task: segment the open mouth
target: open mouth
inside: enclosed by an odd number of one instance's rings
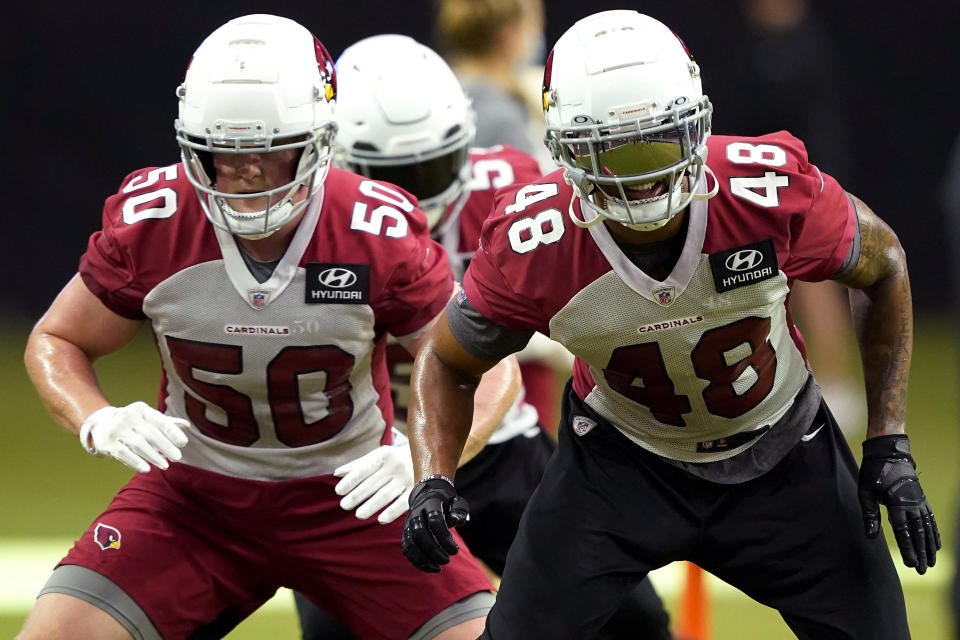
[[[653,180],[642,182],[635,182],[622,184],[624,194],[628,201],[644,201],[658,198],[667,193],[669,186],[666,178],[658,180]],[[622,197],[618,188],[613,185],[602,185],[601,188],[607,195],[619,201]],[[602,166],[602,172],[608,176],[615,176],[615,174],[608,166]]]
[[[668,190],[667,179],[637,183],[623,184],[623,196],[616,185],[599,185],[605,195],[619,201],[623,199],[624,194],[627,200],[633,202],[639,202],[651,200],[662,197],[667,194]]]
[[[665,180],[659,180],[640,183],[633,183],[628,185],[624,185],[624,192],[629,200],[634,201],[647,200],[659,197],[667,192],[667,185]]]

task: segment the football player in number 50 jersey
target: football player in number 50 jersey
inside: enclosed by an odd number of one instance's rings
[[[428,327],[454,292],[452,274],[443,248],[430,238],[425,216],[401,188],[329,167],[336,128],[331,117],[337,86],[333,61],[313,34],[291,20],[263,14],[234,19],[212,33],[197,49],[178,93],[181,163],[133,172],[103,207],[103,229],[92,236],[78,271],[31,333],[26,355],[29,372],[51,413],[92,454],[116,458],[138,472],[56,567],[20,634],[21,640],[221,637],[285,585],[330,608],[339,622],[361,638],[476,638],[493,599],[491,583],[467,550],[451,576],[426,576],[407,564],[400,554],[401,515],[413,480],[409,449],[393,432],[385,349],[387,333],[416,353]],[[142,402],[113,407],[97,385],[92,360],[123,347],[145,321],[150,323],[164,369],[159,411]],[[519,386],[517,364],[506,361],[500,381],[507,387]],[[378,519],[359,520],[341,506],[341,498],[362,512],[380,512]]]
[[[537,330],[562,343],[577,357],[564,404],[559,447],[526,511],[505,569],[498,598],[487,619],[485,638],[588,638],[611,615],[630,588],[651,570],[675,560],[690,560],[778,611],[799,638],[909,638],[902,591],[878,521],[885,505],[904,564],[922,573],[934,564],[941,537],[919,483],[905,430],[905,406],[912,337],[911,300],[904,253],[895,235],[869,208],[808,161],[802,142],[785,132],[754,138],[711,136],[711,103],[701,92],[700,69],[678,37],[664,24],[633,11],[607,11],[580,20],[558,40],[546,64],[543,93],[548,145],[562,169],[533,182],[501,190],[459,294],[433,329],[414,366],[409,429],[418,483],[412,492],[404,531],[403,552],[416,566],[430,570],[452,559],[442,507],[457,500],[457,489],[448,481],[468,427],[470,382]],[[787,312],[792,282],[833,278],[851,289],[870,412],[860,471],[808,368],[801,337]]]

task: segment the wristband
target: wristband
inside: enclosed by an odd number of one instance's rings
[[[455,487],[453,480],[446,476],[442,474],[434,474],[424,478],[420,481],[421,483],[436,479],[445,481],[451,485],[451,487]]]
[[[909,440],[907,434],[891,434],[865,439],[862,444],[863,458],[877,458],[904,459],[913,462],[911,453]]]

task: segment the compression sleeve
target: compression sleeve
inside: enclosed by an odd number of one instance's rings
[[[524,348],[535,332],[527,329],[512,329],[498,324],[483,315],[475,309],[462,292],[450,300],[447,305],[447,321],[454,336],[465,349],[477,358],[490,361],[497,361]]]

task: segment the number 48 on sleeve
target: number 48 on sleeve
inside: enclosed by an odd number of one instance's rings
[[[732,194],[763,207],[775,207],[780,205],[779,188],[789,186],[789,178],[774,171],[765,171],[762,176],[738,176],[730,177],[730,190]],[[759,164],[771,166],[783,166],[787,161],[787,156],[783,149],[775,145],[763,144],[753,144],[741,141],[729,144],[726,148],[726,156],[729,161],[736,164]]]

